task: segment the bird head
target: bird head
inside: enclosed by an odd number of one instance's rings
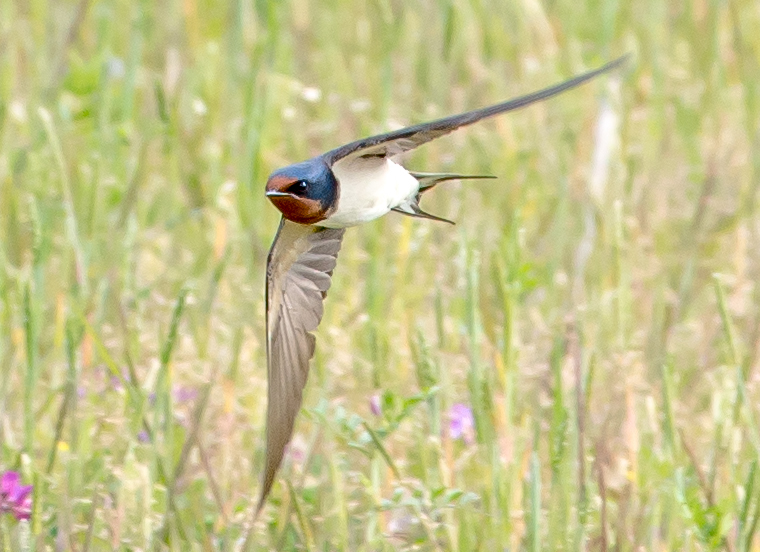
[[[338,183],[328,166],[319,157],[311,160],[277,170],[270,175],[266,187],[266,196],[282,213],[285,218],[293,222],[304,224],[314,224],[326,219],[335,208],[337,204],[338,190]]]

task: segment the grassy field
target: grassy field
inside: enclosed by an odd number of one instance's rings
[[[673,2],[598,0],[242,1],[0,0],[0,471],[15,470],[34,488],[31,523],[0,514],[0,550],[351,550],[620,550],[760,550],[760,428],[760,4],[755,0]],[[347,233],[328,301],[295,439],[262,517],[250,523],[263,463],[266,382],[263,287],[266,256],[279,216],[262,194],[268,172],[356,138],[506,99],[567,78],[632,51],[630,68],[551,101],[433,142],[404,160],[411,169],[497,175],[499,180],[445,184],[424,198],[425,209],[458,222],[456,227],[392,215]],[[457,403],[473,409],[475,435],[452,436],[451,409]]]

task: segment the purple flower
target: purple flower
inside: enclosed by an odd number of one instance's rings
[[[138,441],[142,443],[149,443],[150,441],[150,437],[147,431],[143,429],[139,433],[138,431],[137,437]]]
[[[123,387],[121,378],[117,376],[113,375],[111,375],[109,379],[111,385],[114,390],[119,390]]]
[[[21,477],[17,472],[11,471],[7,471],[0,476],[0,514],[5,513],[10,513],[15,516],[17,520],[26,520],[30,519],[32,510],[32,498],[31,494],[33,487],[32,485],[25,486],[20,484]]]
[[[376,416],[381,416],[382,412],[381,399],[379,394],[373,394],[370,399],[369,405],[371,413]]]
[[[293,438],[285,447],[285,457],[289,459],[294,465],[301,465],[306,460],[307,454],[307,444],[301,435],[297,434]]]
[[[191,387],[176,385],[173,389],[173,393],[175,401],[179,403],[183,403],[195,400],[198,394],[197,390]]]
[[[456,403],[449,409],[449,436],[453,439],[462,439],[468,445],[474,444],[475,439],[475,431],[473,414],[471,408],[464,404],[460,403]]]
[[[110,374],[110,378],[109,380],[111,385],[114,390],[118,391],[122,389],[125,383],[130,383],[131,379],[129,373],[125,372],[122,372],[120,377],[109,372]]]

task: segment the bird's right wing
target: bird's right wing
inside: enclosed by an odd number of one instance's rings
[[[330,166],[346,157],[390,157],[413,149],[425,143],[447,134],[459,128],[473,124],[481,120],[503,113],[515,110],[552,97],[583,84],[599,75],[612,70],[624,64],[629,56],[623,56],[597,69],[575,77],[551,87],[494,105],[437,120],[358,140],[335,149],[324,155]]]
[[[303,389],[306,383],[310,361],[315,350],[315,337],[310,333],[317,329],[323,314],[323,300],[331,284],[331,278],[345,229],[332,229],[294,223],[283,218],[269,254],[266,283],[268,391],[266,462],[257,512],[260,511],[269,492],[293,431],[295,418],[301,406]]]

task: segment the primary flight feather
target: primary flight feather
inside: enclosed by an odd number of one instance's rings
[[[463,127],[502,113],[515,110],[562,93],[622,65],[627,59],[623,57],[594,70],[548,88],[495,105],[355,141],[303,162],[288,166],[273,172],[266,184],[266,195],[283,215],[268,257],[266,279],[268,393],[266,461],[257,513],[261,510],[270,491],[294,427],[315,346],[313,331],[317,329],[323,315],[323,300],[329,288],[345,228],[375,219],[393,210],[407,215],[450,222],[422,211],[419,205],[420,195],[443,180],[490,177],[411,172],[393,161],[393,157]]]

